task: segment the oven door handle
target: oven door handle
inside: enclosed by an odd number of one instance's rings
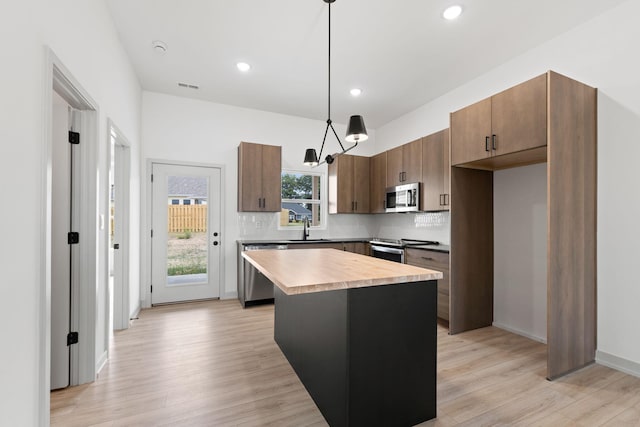
[[[372,245],[371,247],[372,251],[384,252],[393,254],[402,255],[404,254],[404,249],[400,249],[396,248],[381,246],[376,246]]]

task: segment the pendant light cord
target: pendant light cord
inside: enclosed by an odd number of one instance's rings
[[[345,149],[332,124],[331,115],[331,4],[332,2],[325,0],[327,3],[329,8],[328,15],[328,117],[326,121],[327,125],[321,147],[319,157],[321,161],[324,147],[329,128],[331,129],[342,150],[342,154],[347,153]],[[330,155],[326,157],[331,159],[330,164],[333,160],[333,156]],[[357,143],[348,149],[349,150],[357,145]]]
[[[328,3],[328,9],[329,7],[328,14],[328,116],[327,123],[331,124],[331,3]]]

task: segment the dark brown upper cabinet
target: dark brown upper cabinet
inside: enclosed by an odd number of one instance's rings
[[[422,182],[421,209],[425,211],[438,211],[449,210],[450,198],[450,183],[449,177],[450,173],[449,154],[449,128],[422,138],[422,178],[419,180]]]
[[[247,142],[241,142],[238,148],[238,212],[279,212],[281,208],[281,147]]]
[[[386,177],[387,187],[395,186],[410,183],[419,182],[422,177],[422,137],[412,142],[400,146],[387,151],[387,170]]]
[[[329,214],[344,213],[369,213],[370,207],[369,201],[370,197],[370,189],[369,185],[370,173],[370,161],[369,157],[350,155],[345,154],[337,157],[328,167]]]
[[[387,162],[387,152],[385,151],[370,158],[370,213],[385,213],[386,192],[387,182],[386,184]]]
[[[493,170],[545,161],[547,140],[547,74],[544,74],[455,112],[451,113],[451,165],[456,166],[465,166],[481,169]]]

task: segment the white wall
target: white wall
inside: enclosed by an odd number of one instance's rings
[[[39,379],[49,375],[40,364],[41,347],[40,334],[40,296],[44,292],[43,281],[41,235],[44,231],[41,217],[44,207],[43,187],[45,172],[43,168],[44,134],[51,131],[43,128],[44,104],[45,82],[45,44],[49,46],[100,107],[99,127],[100,149],[100,190],[107,193],[106,156],[107,151],[106,116],[111,117],[132,143],[134,173],[138,171],[139,151],[140,87],[116,35],[109,13],[102,1],[42,0],[25,0],[17,2],[3,2],[0,18],[0,44],[2,55],[2,94],[0,101],[0,189],[3,207],[0,211],[0,234],[6,244],[0,245],[0,322],[3,350],[0,354],[0,412],[3,425],[40,426],[48,417],[48,388]],[[100,288],[105,288],[106,271],[102,265]],[[106,247],[102,245],[101,260],[106,261]],[[136,198],[131,210],[137,213],[139,204]],[[100,211],[106,215],[106,207],[101,204]],[[138,264],[135,255],[131,266]]]
[[[539,164],[494,172],[494,325],[498,326],[546,343],[547,265],[547,163]]]
[[[640,203],[636,183],[640,180],[635,163],[640,153],[640,57],[636,54],[640,31],[636,18],[640,15],[640,0],[630,0],[616,8],[514,59],[426,105],[378,129],[376,135],[377,152],[398,145],[449,126],[447,114],[551,69],[598,88],[598,304],[598,360],[611,359],[625,362],[628,370],[640,375],[640,340],[634,339],[637,335],[635,328],[640,321],[640,312],[637,308],[640,294],[635,268],[636,243],[640,240],[640,229],[636,220],[640,217]],[[500,191],[514,191],[508,181],[500,184]],[[497,236],[497,247],[504,247],[508,242],[501,241],[502,237]],[[536,209],[530,201],[519,209]],[[537,280],[532,276],[527,282],[532,283]],[[534,220],[529,225],[536,228]],[[503,236],[511,235],[507,230]]]
[[[306,147],[319,150],[326,126],[325,122],[230,106],[150,92],[143,92],[142,133],[145,159],[161,159],[182,162],[197,162],[224,166],[223,246],[225,275],[224,279],[225,287],[220,294],[223,299],[236,297],[236,239],[279,239],[300,238],[300,231],[277,230],[278,223],[276,213],[237,213],[237,146],[243,141],[282,146],[282,168],[296,170],[317,170],[305,167],[302,163]],[[337,237],[369,237],[372,233],[372,220],[370,215],[329,215],[326,230],[312,230],[310,238]],[[368,140],[352,150],[349,154],[370,155],[374,153],[375,132],[370,131]],[[149,258],[144,264],[142,297],[148,305],[149,273]],[[332,153],[339,150],[338,142],[328,134],[325,152]],[[142,207],[143,229],[148,230],[148,207],[145,203]],[[334,123],[338,135],[343,136],[347,130],[345,126]],[[143,238],[143,253],[148,253],[149,239]],[[143,185],[143,200],[147,200],[148,187]],[[326,164],[317,169],[326,173]]]

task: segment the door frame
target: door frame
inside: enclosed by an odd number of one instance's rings
[[[114,279],[113,298],[114,304],[107,312],[113,311],[113,330],[129,329],[130,311],[130,271],[129,267],[131,240],[130,235],[130,171],[131,145],[120,129],[114,123],[111,118],[107,118],[107,140],[110,146],[112,136],[114,140],[114,159],[111,158],[111,149],[108,150],[108,166],[113,161],[121,166],[114,168],[114,185],[121,191],[116,191],[115,212],[116,219],[121,226],[122,240],[120,244],[119,255],[122,259],[121,266],[122,281]],[[107,341],[105,348],[109,348],[108,342],[110,331],[105,334]],[[105,206],[109,207],[109,193]],[[109,295],[108,301],[112,300]]]
[[[151,295],[152,261],[152,242],[151,234],[153,219],[152,192],[152,176],[153,164],[161,164],[177,166],[192,166],[199,167],[216,168],[220,169],[220,220],[221,224],[220,237],[220,251],[221,257],[219,275],[219,298],[223,300],[226,294],[225,289],[225,279],[226,275],[225,270],[227,245],[225,244],[226,238],[225,203],[226,199],[225,188],[225,165],[221,164],[170,160],[151,158],[147,158],[146,162],[145,179],[145,205],[146,209],[145,222],[145,226],[141,228],[146,249],[144,255],[142,270],[144,273],[144,280],[141,285],[144,296],[141,296],[143,308],[150,308],[152,303]]]
[[[98,133],[99,106],[63,64],[50,48],[44,47],[44,71],[42,113],[43,129],[41,167],[40,255],[38,289],[39,317],[37,331],[38,353],[38,415],[39,425],[49,425],[50,411],[51,280],[52,204],[52,98],[54,90],[74,108],[80,110],[79,129],[82,133],[82,148],[78,160],[80,164],[80,191],[77,197],[82,203],[78,220],[80,237],[83,250],[79,252],[79,283],[95,284],[100,262],[97,255],[99,235],[98,226],[98,190],[97,186],[99,138]],[[73,329],[79,332],[80,342],[71,349],[71,385],[94,381],[96,373],[95,341],[96,309],[96,286],[77,286],[72,291],[71,319]]]

